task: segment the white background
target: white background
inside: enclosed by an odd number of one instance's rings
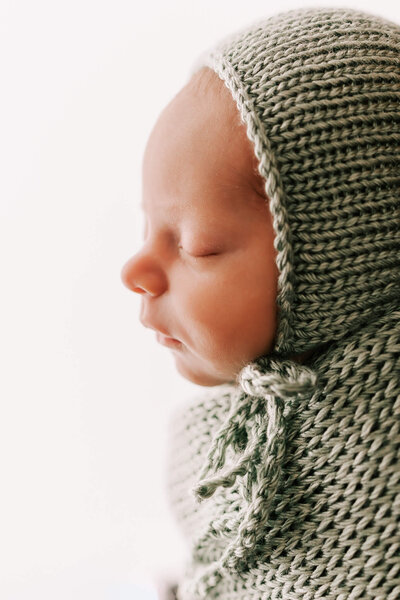
[[[213,0],[190,1],[76,0],[0,0],[0,366],[0,600],[156,600],[154,578],[179,572],[186,550],[169,510],[164,488],[164,463],[167,419],[173,407],[202,390],[178,376],[168,350],[157,345],[152,333],[138,324],[139,299],[122,286],[119,273],[125,260],[139,248],[142,226],[139,210],[141,160],[146,141],[160,111],[186,82],[191,65],[200,53],[223,36],[274,12],[305,5],[299,1]],[[394,1],[366,2],[306,2],[306,6],[348,6],[372,11],[400,23],[400,9]]]

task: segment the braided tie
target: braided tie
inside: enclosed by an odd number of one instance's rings
[[[226,420],[214,438],[198,482],[192,491],[199,502],[213,495],[218,487],[232,487],[238,476],[246,478],[242,490],[248,504],[240,516],[236,538],[225,550],[219,562],[220,568],[239,571],[246,565],[253,550],[264,534],[271,506],[281,478],[281,471],[286,448],[286,432],[287,412],[297,400],[313,393],[317,382],[316,374],[309,368],[288,360],[279,360],[269,357],[264,357],[246,366],[240,373],[238,390],[233,397],[229,413]],[[224,469],[226,452],[230,445],[238,456],[233,465]],[[209,472],[215,473],[206,477]]]

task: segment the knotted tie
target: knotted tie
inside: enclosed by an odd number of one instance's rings
[[[257,544],[265,533],[265,527],[274,497],[281,479],[281,474],[286,445],[286,425],[288,413],[297,400],[313,393],[317,382],[316,374],[309,368],[292,361],[279,359],[272,357],[263,357],[245,367],[239,374],[237,392],[233,395],[229,413],[224,423],[216,435],[210,448],[198,482],[192,491],[199,502],[213,495],[216,489],[220,486],[227,488],[232,486],[238,477],[245,477],[242,491],[247,503],[239,518],[236,536],[224,551],[218,563],[219,568],[238,572],[245,567]],[[236,459],[232,465],[224,469],[226,452],[230,445],[234,451]]]

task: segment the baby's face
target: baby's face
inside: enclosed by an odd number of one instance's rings
[[[206,69],[210,77],[210,89],[198,93],[192,85],[201,74],[197,74],[163,111],[150,136],[143,159],[143,207],[145,218],[145,233],[143,247],[123,266],[122,277],[125,286],[142,295],[141,320],[144,325],[157,331],[157,339],[172,351],[178,371],[186,378],[199,385],[210,386],[233,381],[244,364],[272,350],[276,329],[277,315],[276,302],[278,273],[275,261],[274,236],[272,222],[253,150],[230,93],[214,73]]]

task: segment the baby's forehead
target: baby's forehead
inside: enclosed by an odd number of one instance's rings
[[[193,94],[199,95],[203,94],[209,98],[209,110],[214,113],[216,105],[220,108],[221,122],[221,133],[227,149],[233,145],[240,149],[240,153],[243,160],[243,166],[242,175],[254,184],[263,196],[265,192],[264,187],[265,183],[258,170],[258,162],[254,150],[254,146],[247,135],[247,128],[241,117],[238,107],[224,81],[210,67],[201,67],[192,77],[189,83],[189,89],[191,89]]]
[[[143,164],[143,179],[147,184],[151,183],[154,193],[165,193],[178,196],[181,186],[190,186],[192,192],[199,196],[208,193],[230,194],[251,189],[265,201],[265,183],[258,171],[258,161],[255,155],[253,143],[248,139],[246,126],[241,120],[239,111],[228,89],[215,72],[208,68],[203,68],[196,72],[188,83],[163,110],[153,130],[146,148]]]

